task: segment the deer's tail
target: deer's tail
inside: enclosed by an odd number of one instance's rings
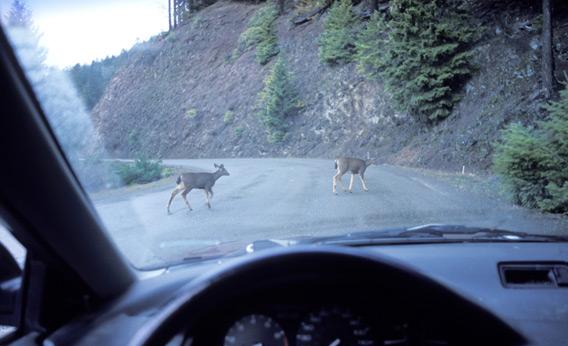
[[[334,169],[338,169],[336,168],[338,167],[337,160],[334,160]]]
[[[176,184],[180,185],[178,184],[180,184],[182,179],[181,180],[181,175],[179,175],[176,180]]]

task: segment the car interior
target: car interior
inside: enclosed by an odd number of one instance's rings
[[[568,345],[568,245],[565,241],[441,242],[409,242],[396,244],[308,245],[262,249],[239,257],[206,260],[147,270],[134,268],[108,236],[90,200],[77,178],[50,127],[4,33],[0,31],[0,159],[0,217],[10,232],[26,250],[25,263],[22,269],[6,248],[0,246],[0,325],[14,327],[0,339],[0,344],[15,345],[417,345]]]

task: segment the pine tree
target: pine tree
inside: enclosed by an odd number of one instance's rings
[[[7,17],[7,25],[11,27],[19,27],[32,28],[32,17],[31,12],[28,8],[24,1],[20,0],[13,0],[11,6],[10,11]]]
[[[542,82],[544,89],[544,95],[547,99],[555,96],[555,82],[554,73],[555,67],[554,60],[553,37],[553,20],[552,5],[553,1],[549,0],[542,0],[543,23],[542,24],[542,45],[541,49],[542,55]]]
[[[443,0],[392,0],[390,8],[390,20],[385,21],[378,13],[374,14],[367,27],[358,38],[357,46],[358,50],[357,57],[359,70],[371,77],[379,76],[384,80],[386,87],[401,110],[411,114],[420,120],[427,122],[435,122],[448,116],[453,106],[459,99],[457,95],[463,83],[473,70],[470,64],[471,54],[467,50],[474,37],[475,30],[468,24],[469,20],[466,15]]]
[[[548,103],[544,108],[549,111],[548,119],[538,123],[538,129],[529,129],[518,124],[511,125],[504,132],[502,141],[497,144],[494,159],[494,170],[502,176],[515,202],[526,207],[539,208],[546,211],[560,213],[568,213],[568,149],[568,87],[560,92],[560,100]]]
[[[39,45],[39,36],[33,28],[33,23],[31,12],[27,11],[22,12],[22,8],[26,9],[25,2],[21,1],[14,1],[5,28],[20,64],[38,100],[39,104],[67,157],[86,188],[91,188],[94,184],[105,185],[110,175],[99,162],[95,162],[101,153],[97,150],[103,146],[98,141],[89,117],[79,96],[67,74],[60,70],[46,65],[46,50]],[[83,160],[84,157],[91,160]]]
[[[496,147],[493,166],[495,171],[503,177],[506,186],[510,192],[514,203],[531,208],[537,208],[539,202],[545,193],[546,181],[543,172],[548,170],[545,157],[547,156],[541,137],[535,135],[534,131],[519,124],[512,124],[503,131],[502,138],[504,139]]]
[[[263,89],[259,95],[259,107],[258,116],[267,129],[269,142],[273,143],[283,141],[287,130],[287,118],[297,113],[300,107],[299,99],[292,82],[291,76],[287,70],[284,60],[282,58],[278,58],[265,80]]]
[[[256,47],[256,57],[259,64],[264,65],[269,62],[272,57],[276,56],[279,52],[276,31],[276,21],[278,17],[278,9],[275,4],[271,3],[258,10],[248,23],[247,28],[241,35],[239,42],[239,47],[236,52],[239,53],[250,47]]]
[[[357,63],[358,72],[369,78],[374,79],[380,77],[380,71],[384,70],[386,66],[383,57],[386,51],[388,42],[388,26],[381,13],[375,11],[372,15],[367,25],[358,36],[356,42],[356,52],[355,59]]]
[[[100,99],[113,76],[125,62],[128,57],[128,53],[124,50],[120,55],[109,57],[83,65],[77,64],[67,71],[76,89],[81,96],[88,110],[92,109]]]
[[[324,30],[320,38],[320,57],[322,61],[330,64],[343,63],[347,63],[352,60],[355,50],[356,28],[358,20],[352,10],[351,0],[341,0],[335,2],[330,9],[328,16],[324,23]]]
[[[549,152],[547,165],[551,167],[545,172],[548,183],[546,187],[549,198],[545,198],[539,205],[543,210],[568,213],[568,112],[568,83],[564,89],[560,91],[560,99],[549,103],[544,107],[549,113],[549,118],[540,124],[545,134],[547,152]]]

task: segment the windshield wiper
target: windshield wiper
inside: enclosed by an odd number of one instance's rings
[[[275,247],[285,247],[297,245],[330,245],[353,246],[403,244],[490,242],[568,242],[567,236],[542,235],[498,229],[478,227],[470,227],[462,225],[436,224],[430,224],[407,228],[396,228],[372,231],[353,232],[335,236],[309,237],[305,236],[286,239],[271,239],[257,240],[250,242],[239,241],[217,242],[213,245],[195,249],[188,252],[188,256],[178,261],[165,264],[167,268],[189,264],[240,256]]]
[[[241,256],[247,253],[245,247],[247,243],[243,241],[224,241],[212,240],[205,242],[209,245],[187,249],[187,255],[184,257],[176,260],[143,267],[144,270],[164,269],[165,268],[170,270],[175,267],[182,266],[189,264],[203,263],[213,261],[218,261],[229,258]]]
[[[470,227],[459,225],[431,224],[408,228],[398,228],[379,231],[369,231],[350,233],[338,236],[323,237],[300,240],[298,243],[324,244],[360,246],[378,244],[419,243],[462,242],[551,242],[568,241],[568,237],[532,234],[523,232],[517,232],[499,229],[476,227]]]
[[[190,256],[177,260],[170,261],[162,263],[147,265],[140,268],[141,270],[148,271],[163,269],[171,270],[172,269],[179,266],[184,266],[188,264],[203,263],[212,260],[218,260],[226,256],[222,255],[214,255],[212,256]]]
[[[410,228],[406,231],[401,233],[401,236],[415,237],[424,236],[444,237],[450,239],[461,239],[484,240],[482,239],[493,240],[516,241],[568,241],[566,237],[550,235],[542,235],[523,232],[519,232],[493,228],[473,227],[469,227],[461,225],[441,225],[434,224],[430,225],[426,225]]]

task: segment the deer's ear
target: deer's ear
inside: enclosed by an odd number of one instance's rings
[[[214,165],[214,167],[217,168],[219,167],[219,164],[218,166],[215,162]]]

